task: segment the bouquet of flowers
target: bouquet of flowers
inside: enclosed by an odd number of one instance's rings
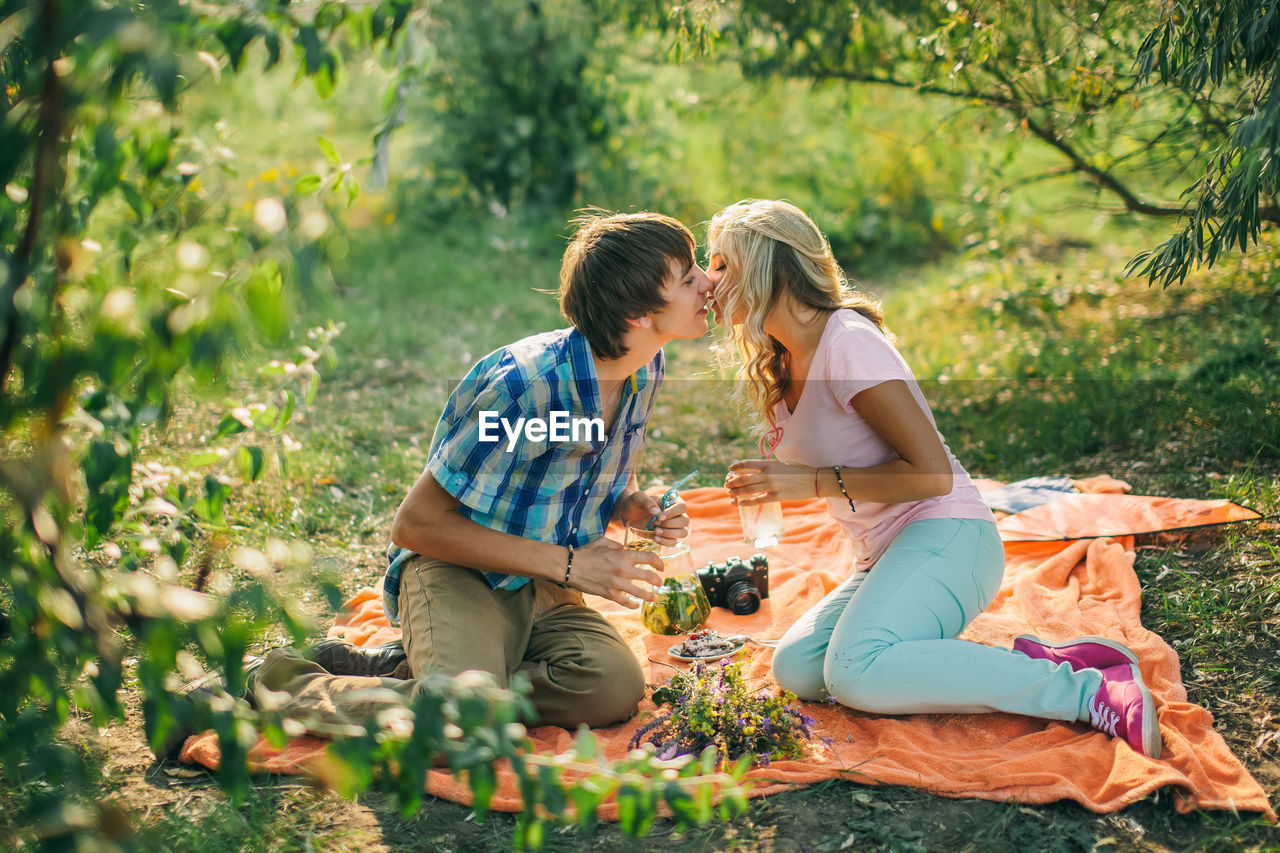
[[[765,690],[752,694],[744,683],[739,660],[724,659],[714,663],[695,662],[690,671],[678,673],[652,693],[655,704],[671,706],[640,727],[629,741],[629,749],[648,742],[656,747],[658,758],[667,759],[684,754],[699,755],[709,746],[714,746],[721,766],[734,762],[743,755],[752,754],[753,761],[767,765],[771,759],[800,757],[812,735],[814,720],[793,707],[794,694],[787,692],[775,697]]]

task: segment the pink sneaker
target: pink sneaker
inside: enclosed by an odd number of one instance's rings
[[[1097,693],[1089,701],[1090,724],[1096,729],[1112,736],[1122,738],[1136,751],[1154,759],[1160,759],[1162,743],[1153,700],[1142,679],[1139,668],[1132,663],[1102,669],[1103,682]]]
[[[1021,635],[1013,642],[1013,650],[1032,658],[1049,660],[1055,663],[1068,663],[1073,670],[1087,668],[1104,669],[1125,664],[1137,664],[1138,658],[1132,651],[1122,644],[1095,636],[1087,636],[1064,642],[1048,642],[1031,635]]]

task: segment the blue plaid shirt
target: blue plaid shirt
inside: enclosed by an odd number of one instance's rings
[[[666,368],[662,352],[624,384],[620,412],[611,432],[600,441],[597,430],[567,429],[570,441],[530,441],[522,434],[511,446],[500,419],[514,426],[520,418],[550,421],[553,412],[565,412],[567,420],[604,417],[590,346],[579,330],[570,328],[529,337],[495,351],[478,362],[451,395],[436,427],[427,467],[438,483],[461,503],[458,513],[491,529],[539,541],[579,547],[603,536],[615,504],[629,484],[634,456],[644,443],[644,433]],[[393,545],[388,550],[389,567],[383,582],[384,607],[392,624],[398,624],[398,598],[402,565],[417,554]],[[530,579],[496,572],[482,573],[493,589],[516,589]],[[489,434],[498,440],[481,441],[481,414],[488,412]]]

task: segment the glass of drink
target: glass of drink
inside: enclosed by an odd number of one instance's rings
[[[744,541],[757,548],[762,548],[777,545],[781,540],[783,532],[783,519],[780,502],[774,501],[756,505],[747,505],[739,504],[739,509]]]
[[[644,602],[641,607],[642,623],[653,633],[674,635],[694,631],[706,620],[711,608],[700,580],[694,572],[689,544],[685,540],[670,546],[658,543],[652,530],[645,529],[643,525],[628,525],[623,546],[630,550],[655,552],[662,561],[664,582],[654,590],[655,598],[654,602]]]
[[[654,552],[661,558],[663,565],[663,574],[668,577],[692,573],[693,569],[689,545],[685,540],[673,545],[663,545],[656,540],[655,531],[646,529],[643,524],[627,525],[623,546],[629,550]]]

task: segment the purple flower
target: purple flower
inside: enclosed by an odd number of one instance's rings
[[[801,754],[804,740],[813,736],[809,729],[816,721],[802,713],[793,695],[784,691],[776,697],[766,688],[749,693],[738,662],[726,659],[713,668],[710,663],[696,662],[691,671],[677,674],[655,694],[654,699],[670,709],[640,726],[631,740],[631,746],[647,743],[657,746],[657,758],[666,759],[683,754],[700,754],[708,745],[714,748],[720,761],[732,761],[746,754],[767,767],[772,755],[791,756]]]

